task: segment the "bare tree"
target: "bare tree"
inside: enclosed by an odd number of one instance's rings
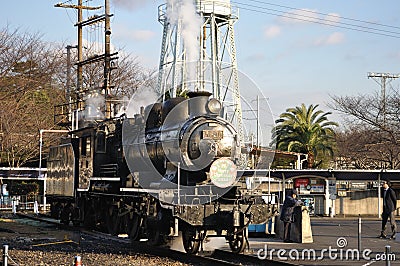
[[[148,80],[152,73],[152,71],[146,69],[141,66],[137,58],[131,54],[120,52],[112,62],[113,65],[110,83],[112,86],[111,95],[121,97],[131,97],[138,87]],[[83,66],[83,82],[82,86],[84,91],[97,90],[101,89],[104,79],[103,66],[104,62],[100,60],[100,61],[89,64]],[[96,52],[97,47],[94,45],[87,44],[88,48],[84,49],[84,58],[90,58],[98,54]],[[71,66],[71,80],[75,81],[77,79],[76,74],[76,66],[72,63]],[[70,62],[76,62],[77,58],[76,50],[73,50],[71,60]],[[65,71],[58,76],[58,79],[65,82],[66,78]],[[72,90],[76,90],[76,84],[72,83]]]
[[[19,166],[38,156],[39,130],[53,127],[53,105],[63,100],[63,93],[54,81],[54,75],[60,68],[62,61],[62,57],[53,46],[42,42],[39,34],[22,33],[18,29],[13,31],[6,27],[0,31],[0,103],[2,107],[0,110],[0,122],[1,146],[0,155],[1,163],[15,167]]]
[[[348,126],[346,130],[337,133],[337,140],[339,152],[339,157],[352,161],[355,167],[360,168],[377,168],[400,169],[400,117],[399,115],[400,99],[398,91],[393,91],[385,98],[386,104],[382,106],[382,100],[379,94],[369,95],[347,96],[332,96],[333,102],[332,107],[348,116],[346,122]]]
[[[59,106],[67,103],[66,95],[67,65],[71,66],[70,88],[71,92],[76,91],[76,64],[76,50],[72,51],[69,65],[64,44],[56,45],[47,43],[41,40],[41,35],[22,32],[18,29],[11,30],[8,26],[0,30],[0,102],[1,106],[0,111],[0,164],[16,167],[23,165],[32,160],[37,160],[39,151],[39,129],[54,129],[58,127],[54,122],[54,106]],[[112,96],[125,96],[128,100],[136,89],[148,79],[151,73],[140,67],[137,59],[128,54],[121,53],[118,59],[118,64],[112,73]],[[84,90],[97,89],[101,88],[103,83],[103,62],[85,66],[83,84]],[[44,150],[55,141],[60,136],[52,135],[47,135]],[[90,47],[85,52],[89,55],[94,53]]]

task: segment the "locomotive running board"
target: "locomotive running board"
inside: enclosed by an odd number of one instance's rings
[[[119,182],[120,180],[120,178],[118,177],[91,177],[90,180],[93,181],[110,181]]]
[[[157,193],[160,191],[156,189],[151,189],[135,188],[120,188],[120,191],[123,192],[129,192],[146,193]]]

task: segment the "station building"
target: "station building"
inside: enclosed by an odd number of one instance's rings
[[[255,172],[249,183],[253,182],[252,187],[261,189],[265,193],[274,195],[282,204],[285,197],[285,192],[290,189],[294,188],[298,191],[298,195],[309,208],[311,215],[332,216],[374,216],[379,217],[382,211],[382,200],[383,192],[381,186],[382,180],[390,180],[399,200],[400,184],[400,170],[354,170],[314,169],[282,169],[260,170]],[[398,208],[396,214],[400,216],[400,202],[398,202]],[[250,176],[253,174],[246,171],[242,174]]]

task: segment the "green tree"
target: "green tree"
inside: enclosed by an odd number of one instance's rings
[[[321,165],[323,162],[324,157],[329,156],[333,157],[335,145],[335,136],[333,128],[339,125],[335,122],[329,121],[327,116],[332,113],[319,110],[317,110],[318,105],[311,105],[307,107],[303,104],[294,108],[288,108],[285,112],[281,114],[279,119],[276,120],[276,125],[273,130],[273,144],[275,144],[278,150],[303,153],[308,155],[308,168],[315,168]]]

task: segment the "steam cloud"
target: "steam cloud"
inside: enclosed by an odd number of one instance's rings
[[[86,100],[86,106],[84,114],[84,116],[86,120],[99,119],[103,119],[104,117],[102,110],[104,107],[105,100],[103,95],[97,94],[93,95],[89,95],[87,99]]]
[[[127,108],[126,113],[127,117],[132,118],[135,114],[139,114],[140,112],[140,108],[155,103],[159,99],[159,95],[155,92],[153,88],[149,87],[141,87],[141,88],[137,90],[133,96],[131,98]]]
[[[197,14],[195,5],[193,0],[168,0],[167,5],[167,15],[169,23],[176,26],[180,21],[181,25],[181,35],[185,51],[186,59],[186,63],[188,74],[188,80],[196,80],[196,63],[199,59],[199,52],[200,50],[198,37],[199,37],[200,30],[202,25],[202,21],[201,17]]]

